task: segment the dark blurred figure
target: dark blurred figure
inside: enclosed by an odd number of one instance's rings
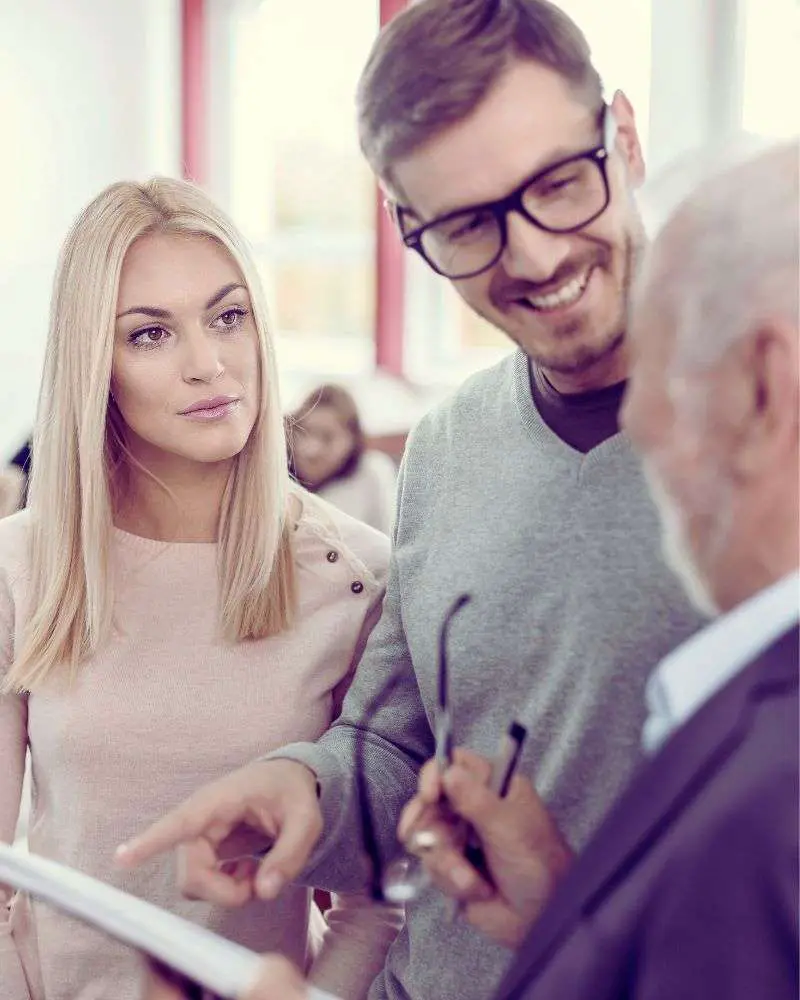
[[[0,517],[9,516],[26,505],[27,499],[27,490],[31,456],[31,440],[29,439],[13,457],[8,466],[0,471]]]
[[[346,513],[388,534],[392,523],[397,469],[387,454],[367,447],[356,404],[351,394],[340,385],[324,384],[310,393],[295,412],[288,417],[289,465],[292,476],[308,490],[320,495]]]

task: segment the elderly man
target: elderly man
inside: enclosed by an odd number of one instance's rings
[[[631,379],[624,408],[624,423],[639,451],[661,514],[665,556],[695,602],[720,618],[661,662],[649,684],[645,745],[650,756],[539,917],[564,865],[564,841],[529,782],[518,777],[502,801],[486,785],[490,765],[472,752],[456,751],[456,762],[441,779],[433,762],[422,772],[420,796],[406,809],[406,834],[421,804],[435,802],[443,785],[451,805],[478,831],[493,880],[486,883],[455,849],[431,850],[424,856],[438,884],[461,902],[466,919],[503,944],[522,944],[495,1000],[710,1000],[795,1000],[797,987],[798,717],[800,402],[798,291],[798,158],[795,144],[775,149],[706,182],[673,216],[649,254],[633,307]],[[268,966],[252,1000],[304,1000],[304,989],[280,964]]]

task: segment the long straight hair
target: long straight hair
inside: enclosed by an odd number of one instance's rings
[[[28,504],[31,516],[29,617],[3,688],[8,691],[32,691],[57,674],[71,677],[111,634],[114,594],[109,570],[115,485],[133,460],[124,443],[125,426],[110,397],[115,321],[120,274],[127,251],[136,240],[155,231],[215,240],[238,266],[250,296],[259,345],[260,399],[256,420],[246,445],[235,461],[222,500],[218,529],[219,629],[222,638],[232,642],[274,634],[291,625],[296,598],[287,508],[289,481],[275,360],[260,281],[248,247],[229,219],[197,187],[182,181],[156,177],[145,184],[125,182],[112,185],[91,202],[75,221],[61,250],[54,283],[48,339],[33,444],[33,459]]]

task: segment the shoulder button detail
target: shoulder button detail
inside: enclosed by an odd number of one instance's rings
[[[338,552],[334,550],[329,550],[326,555],[326,558],[329,563],[335,563],[339,558]]]
[[[364,590],[364,586],[362,582],[356,579],[351,585],[351,591],[355,594],[360,594]]]

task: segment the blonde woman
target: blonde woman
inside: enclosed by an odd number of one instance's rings
[[[273,904],[251,901],[238,910],[181,899],[164,864],[124,873],[112,862],[115,845],[206,782],[285,742],[316,738],[330,723],[382,598],[388,555],[387,538],[290,484],[272,347],[259,282],[247,249],[227,218],[198,190],[184,182],[156,179],[144,185],[121,183],[108,188],[83,211],[66,240],[57,272],[37,425],[28,509],[0,523],[0,840],[12,840],[18,816],[26,751],[31,750],[33,792],[29,839],[31,849],[132,891],[253,949],[282,952],[326,987],[350,999],[364,996],[396,929],[397,914],[354,897],[337,900],[316,950],[309,890],[293,886]],[[134,1000],[142,990],[135,956],[53,910],[8,894],[0,897],[0,1000]]]

